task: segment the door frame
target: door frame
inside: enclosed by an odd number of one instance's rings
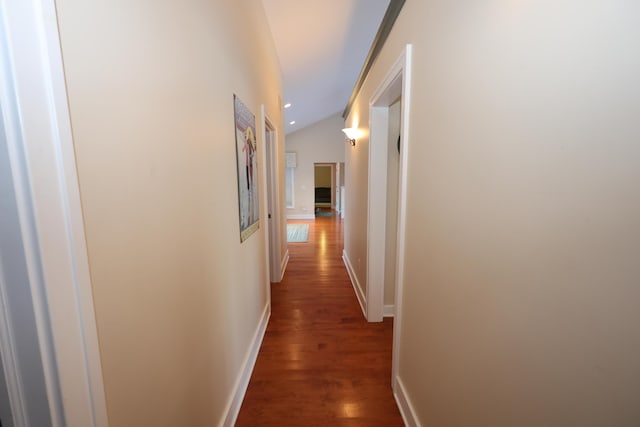
[[[104,427],[108,425],[101,364],[85,236],[59,34],[54,0],[35,0],[26,2],[0,1],[0,39],[5,45],[0,73],[0,98],[19,214],[22,235],[44,372],[46,389],[53,426],[74,425]],[[10,395],[20,391],[13,386]],[[12,372],[18,380],[21,372]]]
[[[333,189],[333,193],[335,196],[334,206],[335,206],[336,215],[340,215],[342,209],[341,204],[341,188],[340,184],[341,178],[341,174],[343,173],[340,162],[335,162],[335,188]]]
[[[277,144],[277,131],[273,123],[266,114],[264,103],[261,107],[261,112],[263,127],[263,131],[262,138],[264,146],[263,155],[263,175],[264,207],[266,226],[266,239],[265,246],[268,270],[267,275],[267,285],[271,282],[276,283],[281,282],[283,275],[281,249],[281,224],[280,193],[278,175],[279,167]]]
[[[316,187],[315,176],[315,167],[326,167],[330,168],[331,184],[331,197],[330,208],[332,211],[335,210],[336,202],[336,196],[335,192],[336,186],[336,163],[326,162],[315,162],[314,165],[314,192]],[[314,194],[314,214],[315,212],[315,196]]]
[[[369,103],[369,125],[370,133],[369,156],[368,214],[367,235],[367,271],[366,298],[367,320],[371,322],[382,321],[384,314],[384,273],[386,220],[387,158],[389,114],[389,106],[401,96],[400,154],[397,229],[395,311],[393,338],[392,383],[395,389],[398,370],[398,362],[400,350],[400,333],[402,322],[402,305],[404,278],[407,190],[407,168],[410,139],[411,93],[411,70],[412,46],[408,44],[375,91]]]

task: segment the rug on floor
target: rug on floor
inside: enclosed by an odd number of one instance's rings
[[[290,243],[299,243],[308,241],[308,237],[309,225],[307,224],[287,224],[287,241]]]
[[[333,216],[333,212],[331,211],[317,211],[315,214],[315,216],[320,217],[331,217]]]

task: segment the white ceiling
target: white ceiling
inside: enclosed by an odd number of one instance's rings
[[[262,0],[273,36],[283,75],[284,103],[292,103],[291,107],[285,110],[286,134],[297,130],[344,110],[389,3],[389,0]],[[291,120],[296,120],[295,125],[288,125]]]

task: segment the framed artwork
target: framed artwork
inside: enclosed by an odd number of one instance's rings
[[[234,93],[234,108],[238,185],[239,214],[240,230],[240,239],[242,243],[253,234],[259,227],[259,204],[258,183],[257,150],[255,116]]]

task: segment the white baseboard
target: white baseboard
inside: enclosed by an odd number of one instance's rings
[[[383,317],[395,317],[395,305],[384,305],[383,310]]]
[[[265,308],[249,348],[245,356],[240,374],[237,380],[231,397],[219,426],[228,427],[233,427],[237,419],[241,406],[243,400],[247,390],[249,383],[252,374],[271,313],[271,307],[268,303]]]
[[[314,220],[315,218],[315,214],[287,214],[287,219],[290,220]]]
[[[288,263],[290,257],[288,249],[287,249],[281,262],[279,278],[279,281],[282,281],[283,278],[286,271],[286,270]]]
[[[343,261],[345,265],[353,287],[365,319],[367,318],[366,303],[366,297],[362,291],[355,272],[346,252],[343,249]]]
[[[416,415],[415,411],[407,394],[404,386],[400,378],[396,377],[395,379],[394,396],[402,417],[404,421],[406,427],[422,427]]]

